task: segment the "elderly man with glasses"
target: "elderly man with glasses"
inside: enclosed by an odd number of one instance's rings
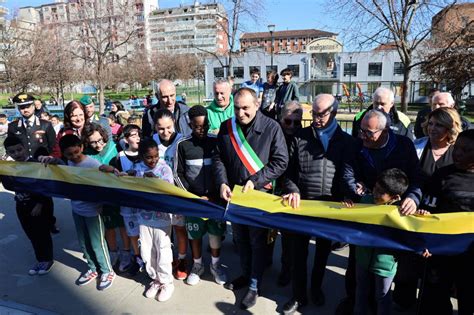
[[[284,188],[287,194],[283,196],[293,208],[299,208],[300,199],[331,201],[343,201],[342,177],[344,164],[355,156],[355,140],[341,129],[337,122],[336,117],[339,102],[330,94],[320,94],[315,98],[312,108],[313,121],[311,126],[303,128],[295,135],[290,147],[290,158]],[[307,265],[308,247],[311,236],[301,234],[291,233],[292,261],[292,297],[285,305],[283,309],[285,314],[291,314],[299,310],[308,303],[307,290]],[[316,249],[311,280],[311,297],[314,303],[319,306],[325,304],[325,298],[321,288],[328,257],[331,251],[331,240],[316,237]]]
[[[358,137],[360,125],[367,112],[373,109],[380,110],[389,116],[390,120],[390,129],[396,134],[405,136],[414,141],[414,135],[413,137],[411,122],[408,116],[397,110],[394,102],[395,98],[393,91],[385,87],[378,87],[373,94],[373,104],[367,108],[367,110],[361,112],[355,116],[353,123],[352,134],[354,137]]]
[[[355,158],[344,165],[343,183],[348,183],[343,187],[348,190],[344,191],[345,198],[357,202],[365,192],[373,190],[377,177],[385,170],[395,168],[402,170],[409,178],[409,187],[403,196],[399,210],[402,215],[410,215],[415,213],[421,199],[421,189],[420,185],[421,175],[420,163],[413,143],[408,137],[397,134],[392,129],[389,115],[380,110],[373,109],[366,112],[358,130],[359,137],[362,141],[357,144]],[[355,297],[355,281],[354,277],[355,271],[354,251],[351,247],[346,277],[346,290],[347,296],[340,305],[341,312],[346,314],[342,309],[349,311],[353,308]]]

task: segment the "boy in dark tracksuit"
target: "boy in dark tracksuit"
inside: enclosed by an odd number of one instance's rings
[[[192,135],[181,139],[177,146],[175,161],[175,181],[178,186],[207,200],[214,201],[218,199],[218,195],[212,173],[212,154],[217,144],[217,140],[215,136],[208,134],[209,126],[207,115],[207,111],[203,106],[197,105],[191,108],[188,113],[192,130]],[[200,277],[204,272],[204,265],[202,261],[202,238],[207,231],[209,234],[209,241],[211,249],[211,259],[210,270],[214,278],[216,283],[223,285],[227,281],[226,276],[219,261],[222,236],[224,235],[226,226],[224,222],[220,222],[212,219],[206,220],[194,217],[186,217],[186,226],[189,238],[191,242],[194,263],[191,271],[186,281],[188,285],[195,285],[200,282]]]
[[[54,263],[53,254],[53,247],[50,229],[53,212],[53,202],[51,197],[47,197],[37,194],[25,192],[15,192],[16,209],[18,217],[23,229],[30,240],[33,246],[37,262],[29,270],[29,275],[45,275],[50,271]],[[10,136],[5,139],[4,144],[7,154],[16,161],[25,162],[35,162],[35,160],[29,157],[29,153],[20,139],[14,136]]]
[[[435,314],[444,315],[453,313],[453,308],[450,300],[452,284],[455,285],[457,294],[459,315],[472,315],[474,311],[474,243],[471,243],[470,248],[462,254],[453,256],[435,255],[428,259],[426,275],[424,279],[423,292],[420,301],[420,314]],[[453,164],[438,169],[432,176],[433,180],[428,185],[425,192],[425,197],[421,206],[433,213],[460,212],[474,212],[474,130],[470,129],[462,132],[458,137],[453,149]]]

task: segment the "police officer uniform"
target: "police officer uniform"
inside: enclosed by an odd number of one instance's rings
[[[18,137],[28,151],[30,158],[35,158],[40,155],[49,155],[52,151],[53,146],[55,145],[56,135],[52,124],[48,121],[42,120],[35,115],[35,109],[32,109],[32,114],[29,118],[23,116],[12,122],[8,126],[8,136]],[[41,216],[52,233],[58,233],[59,231],[55,224],[56,220],[53,213],[54,208],[52,199],[44,197],[47,201],[44,205]],[[29,94],[19,93],[13,98],[13,102],[17,107],[33,105],[35,98]],[[36,230],[28,224],[23,222],[21,218],[22,208],[22,200],[17,200],[17,206],[20,205],[19,216],[27,234],[30,232],[36,235]],[[46,257],[48,260],[50,256],[48,248]],[[25,213],[29,213],[30,208],[28,208]],[[29,226],[25,228],[25,224]],[[50,241],[45,241],[47,244]]]
[[[53,127],[50,122],[41,119],[35,116],[33,109],[33,114],[29,117],[21,117],[8,125],[8,136],[14,136],[20,139],[25,147],[28,151],[30,157],[36,157],[39,155],[49,155],[55,143],[56,135]],[[13,98],[13,103],[17,106],[33,105],[34,97],[28,94],[20,93]]]

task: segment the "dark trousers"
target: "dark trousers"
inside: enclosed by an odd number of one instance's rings
[[[311,236],[300,234],[291,234],[292,260],[292,284],[293,298],[299,301],[307,301],[307,267],[308,247]],[[328,258],[331,251],[331,240],[316,238],[316,247],[312,271],[311,282],[311,291],[315,293],[321,289],[323,279]]]
[[[472,315],[474,312],[474,272],[473,268],[474,264],[474,251],[455,256],[434,256],[427,260],[426,272],[422,286],[422,292],[420,298],[420,314],[428,314],[451,315],[454,311],[450,300],[453,284],[456,288],[458,303],[458,315]]]
[[[349,252],[348,263],[346,272],[345,277],[345,286],[347,297],[352,300],[350,301],[355,301],[356,289],[356,272],[355,245],[349,245]]]
[[[408,252],[403,252],[398,255],[398,262],[397,273],[394,281],[395,283],[395,288],[393,294],[393,300],[399,305],[403,307],[408,308],[416,304],[417,298],[418,281],[422,275],[424,262],[419,254]]]
[[[50,231],[52,216],[52,206],[53,208],[52,200],[49,198],[43,205],[40,215],[36,216],[32,216],[31,213],[32,208],[17,202],[16,207],[18,218],[22,227],[32,244],[35,254],[36,260],[39,262],[53,261],[53,246]]]
[[[267,245],[268,229],[232,223],[232,229],[234,238],[239,252],[242,275],[250,279],[259,288],[261,287],[261,283],[267,259],[268,249]]]
[[[291,233],[290,233],[286,231],[280,231],[281,233],[281,272],[288,273],[292,272],[291,271],[291,267],[293,254],[292,244]]]

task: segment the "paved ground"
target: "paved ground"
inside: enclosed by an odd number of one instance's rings
[[[162,303],[143,297],[145,286],[149,281],[144,275],[135,280],[117,277],[111,288],[103,292],[96,290],[93,284],[83,287],[78,287],[74,283],[80,272],[85,271],[86,265],[81,257],[72,220],[70,206],[67,200],[55,199],[55,211],[61,233],[53,238],[56,262],[50,274],[45,276],[31,276],[27,274],[28,268],[35,262],[30,243],[22,231],[16,216],[12,193],[5,191],[0,185],[0,280],[0,315],[9,314],[180,314],[276,314],[290,295],[290,287],[280,288],[275,285],[279,269],[280,244],[278,239],[274,255],[274,265],[266,271],[264,281],[263,296],[259,298],[257,305],[248,311],[241,311],[238,306],[244,292],[233,293],[214,283],[208,271],[197,286],[191,287],[180,281],[175,281],[176,290],[171,300]],[[344,295],[344,268],[347,262],[347,250],[337,253],[333,253],[330,257],[323,286],[326,296],[326,306],[317,308],[313,305],[306,306],[303,314],[333,314],[337,304]],[[223,263],[227,266],[230,279],[238,275],[238,258],[230,241],[231,237],[227,237],[223,245]],[[314,250],[314,243],[310,253],[312,258]],[[206,265],[210,256],[205,256]]]

